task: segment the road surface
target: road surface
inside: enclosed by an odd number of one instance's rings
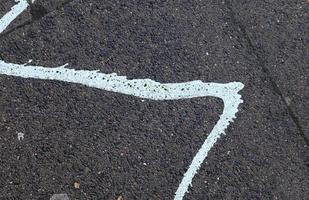
[[[119,76],[126,76],[128,80],[150,79],[159,83],[180,83],[199,80],[205,83],[226,84],[236,82],[244,85],[239,94],[243,102],[237,108],[236,118],[230,123],[212,147],[192,180],[192,184],[181,198],[176,194],[187,171],[197,153],[216,126],[226,107],[226,101],[213,95],[162,101],[114,92],[75,82],[21,77],[1,73],[0,78],[0,183],[1,199],[55,199],[57,194],[62,199],[260,199],[306,199],[309,195],[309,157],[308,140],[309,136],[308,23],[308,1],[251,2],[247,1],[154,1],[48,0],[37,0],[17,17],[0,35],[0,61],[21,65],[54,68],[65,65],[66,69],[83,71],[96,70],[100,74],[115,73]],[[4,16],[17,2],[9,0],[1,0],[0,15]],[[5,71],[8,66],[0,62],[1,71]]]

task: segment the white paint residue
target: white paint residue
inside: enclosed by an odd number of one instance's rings
[[[29,5],[27,1],[28,0],[17,0],[18,4],[14,5],[9,12],[4,15],[0,20],[0,33],[2,33],[16,17],[22,13]]]
[[[20,132],[17,132],[17,136],[19,141],[23,140],[24,138],[24,133]]]
[[[137,79],[129,80],[124,76],[118,76],[115,74],[105,74],[98,71],[79,70],[69,69],[64,66],[53,68],[38,66],[30,66],[8,63],[0,60],[0,74],[25,78],[30,78],[46,80],[55,80],[81,84],[91,87],[138,97],[155,100],[173,100],[208,96],[215,97],[222,99],[224,103],[224,110],[219,120],[193,159],[180,184],[175,194],[174,200],[182,200],[192,182],[192,180],[198,171],[207,156],[209,151],[221,135],[225,134],[225,130],[235,117],[235,115],[238,111],[239,104],[243,102],[238,92],[245,86],[239,82],[233,82],[225,84],[215,83],[205,83],[201,81],[194,81],[182,83],[161,83],[148,79]],[[10,12],[0,19],[0,33],[4,31],[7,26],[24,10],[27,8],[28,4],[26,0],[19,0],[19,3],[12,8]],[[18,140],[24,139],[24,133],[18,133]]]

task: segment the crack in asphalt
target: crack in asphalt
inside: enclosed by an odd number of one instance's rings
[[[232,9],[231,2],[229,1],[225,1],[227,8],[230,12],[231,21],[235,24],[234,25],[238,27],[244,37],[244,38],[248,44],[248,46],[256,57],[258,62],[261,66],[262,67],[262,71],[266,74],[267,78],[269,79],[274,91],[279,95],[284,104],[287,109],[288,113],[295,124],[299,132],[299,134],[304,140],[307,145],[309,145],[309,138],[307,138],[305,134],[302,126],[299,119],[296,115],[292,108],[289,105],[283,93],[280,89],[275,80],[271,74],[270,70],[266,67],[266,63],[265,59],[263,59],[265,53],[259,53],[259,52],[258,48],[254,45],[252,40],[249,35],[246,28],[241,22],[236,19],[234,10]]]
[[[55,9],[48,11],[46,10],[42,15],[42,13],[36,16],[34,16],[34,13],[31,13],[32,18],[31,19],[26,21],[19,25],[0,34],[0,39],[1,39],[6,36],[7,36],[12,33],[28,25],[30,25],[34,23],[35,22],[39,21],[45,17],[47,15],[51,13],[59,10],[65,6],[66,5],[76,0],[67,0],[58,5]],[[30,5],[30,10],[34,8],[37,8],[38,4],[35,4],[29,3]],[[36,10],[39,11],[41,10]],[[41,7],[40,5],[39,7]],[[34,6],[35,5],[37,6]]]

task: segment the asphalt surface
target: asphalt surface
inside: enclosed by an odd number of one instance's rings
[[[69,68],[99,70],[104,73],[115,73],[133,78],[149,78],[162,82],[181,82],[195,80],[223,83],[238,81],[246,86],[241,92],[243,101],[236,118],[210,152],[198,173],[194,178],[192,186],[184,199],[308,199],[309,177],[308,119],[308,3],[304,1],[251,2],[247,1],[111,1],[92,0],[54,1],[39,1],[18,18],[0,37],[0,58],[11,63],[25,63],[32,59],[33,64],[54,67],[69,63]],[[171,199],[192,159],[217,121],[223,109],[222,100],[210,97],[172,101],[153,101],[62,82],[18,78],[0,75],[0,199],[48,199],[55,194],[67,194],[71,199]],[[0,15],[6,13],[15,2],[1,0]],[[24,133],[24,139],[19,141],[17,137],[18,132]]]
[[[309,139],[309,108],[308,104],[309,94],[309,66],[308,47],[309,39],[308,35],[309,25],[308,1],[288,1],[280,0],[278,1],[266,1],[262,2],[248,1],[233,1],[229,5],[234,14],[235,19],[239,24],[255,52],[260,64],[269,75],[273,81],[273,83],[286,103],[294,120],[297,124],[299,130]]]

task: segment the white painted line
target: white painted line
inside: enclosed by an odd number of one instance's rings
[[[9,63],[0,60],[0,74],[24,78],[30,78],[46,80],[55,80],[85,85],[91,87],[138,97],[155,100],[172,100],[210,96],[222,99],[224,103],[224,109],[220,119],[215,126],[194,158],[183,178],[175,195],[175,200],[181,200],[184,196],[191,184],[193,178],[206,158],[209,151],[221,135],[224,134],[224,131],[232,121],[238,111],[239,104],[243,102],[240,95],[237,93],[245,86],[241,83],[237,82],[233,82],[225,84],[215,83],[205,83],[201,81],[195,81],[180,83],[161,83],[148,79],[137,79],[129,80],[124,76],[118,76],[115,74],[105,74],[98,71],[80,70],[65,68],[66,65],[54,68],[38,66],[24,65]]]
[[[28,0],[18,0],[15,2],[19,2],[19,3],[13,6],[10,11],[3,16],[0,20],[0,33],[2,33],[9,25],[13,20],[25,10],[26,10],[29,5],[27,1]]]
[[[86,85],[87,86],[128,95],[132,95],[137,97],[155,100],[173,100],[208,96],[215,97],[222,99],[224,103],[224,109],[218,121],[193,159],[180,184],[175,194],[174,200],[182,200],[191,184],[194,177],[206,158],[208,153],[220,136],[225,133],[224,131],[236,116],[235,116],[238,111],[238,106],[243,102],[240,95],[237,93],[245,86],[239,82],[233,82],[225,84],[215,83],[205,83],[199,80],[195,81],[180,83],[161,83],[148,79],[137,79],[129,80],[124,76],[118,76],[115,74],[105,74],[98,71],[81,70],[77,70],[65,68],[66,65],[54,68],[39,66],[23,65],[10,63],[0,60],[0,74],[24,78],[30,78],[46,80],[55,80]],[[7,23],[7,21],[1,19],[0,22],[0,27],[5,27],[1,23]],[[18,14],[13,15],[17,18]],[[14,20],[11,17],[10,22]]]
[[[155,100],[174,100],[210,96],[217,97],[227,101],[229,99],[233,100],[241,97],[237,93],[243,86],[243,84],[236,82],[226,84],[214,83],[204,83],[201,81],[195,81],[180,83],[163,83],[156,82],[150,79],[137,79],[129,80],[124,76],[117,76],[115,73],[111,74],[100,73],[98,69],[93,71],[85,70],[78,70],[66,68],[67,64],[59,67],[47,67],[8,63],[0,60],[0,74],[25,78],[32,78],[46,80],[54,80],[82,84],[91,87],[138,97]]]

